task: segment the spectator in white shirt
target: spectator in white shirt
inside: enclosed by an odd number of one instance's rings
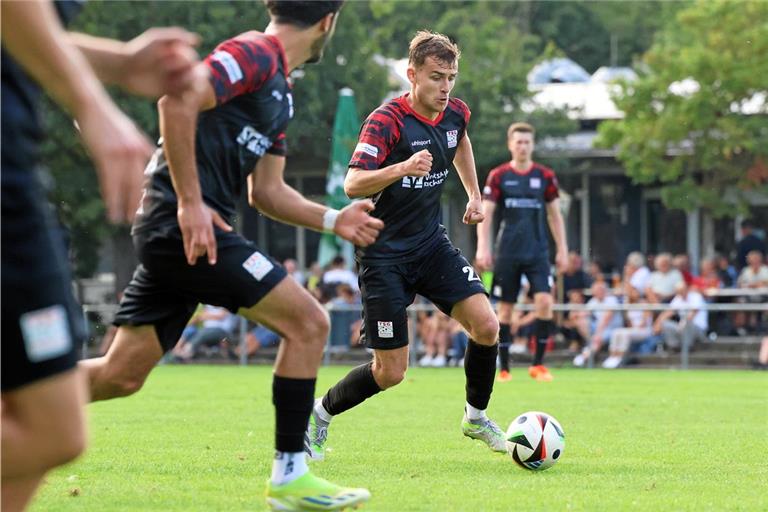
[[[626,321],[627,327],[616,328],[612,332],[610,339],[609,356],[602,364],[603,368],[617,368],[623,363],[624,358],[632,343],[645,340],[653,335],[652,328],[653,323],[652,312],[647,310],[631,310],[625,312]],[[631,285],[626,287],[626,296],[629,304],[643,304],[646,302],[642,298],[638,289]]]
[[[656,256],[654,263],[655,271],[651,273],[645,290],[646,297],[650,303],[657,303],[668,302],[675,294],[678,284],[685,281],[682,275],[677,269],[672,267],[672,258],[670,253],[663,253]]]
[[[617,328],[623,327],[623,320],[620,312],[611,310],[599,309],[600,306],[615,306],[619,304],[618,299],[614,296],[608,294],[607,288],[605,282],[600,282],[593,283],[592,290],[592,297],[587,303],[587,307],[594,308],[590,342],[584,348],[581,353],[574,358],[573,363],[576,366],[583,366],[591,354],[596,354],[603,346],[609,342],[613,330]]]
[[[755,250],[748,253],[747,258],[747,266],[743,268],[738,278],[738,286],[744,288],[753,288],[768,287],[768,266],[763,263],[763,256],[761,252]]]
[[[348,284],[356,293],[359,292],[358,277],[354,272],[346,268],[346,264],[345,259],[341,256],[336,256],[332,261],[329,269],[323,274],[322,280],[323,286],[333,288],[332,296],[335,296],[335,287],[339,284]]]
[[[651,272],[645,264],[645,256],[640,252],[636,251],[630,253],[627,257],[624,270],[624,278],[625,282],[630,284],[633,288],[639,292],[642,297],[647,287]]]
[[[688,287],[682,280],[677,286],[675,295],[670,304],[671,309],[663,312],[658,316],[654,324],[654,333],[661,333],[666,347],[673,349],[679,349],[687,338],[689,346],[693,346],[698,341],[706,341],[708,326],[708,314],[706,310],[706,303],[702,295],[697,291]],[[678,322],[672,319],[676,314],[679,318]]]

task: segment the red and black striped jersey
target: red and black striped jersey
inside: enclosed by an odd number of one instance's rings
[[[441,224],[441,191],[453,162],[459,142],[464,136],[471,113],[466,103],[451,97],[445,110],[433,121],[413,111],[406,94],[382,105],[369,115],[361,129],[358,142],[348,166],[365,170],[381,169],[406,160],[419,151],[426,149],[432,154],[433,162],[430,174],[425,177],[405,177],[391,184],[372,197],[376,205],[372,215],[383,220],[385,226],[375,243],[365,248],[357,247],[356,256],[361,263],[368,265],[401,263],[417,259],[430,250],[445,234],[445,229]]]
[[[196,133],[196,156],[199,178],[204,202],[230,221],[235,214],[236,204],[248,175],[254,171],[257,162],[265,154],[286,155],[285,129],[293,114],[293,102],[284,48],[276,37],[255,31],[249,31],[219,44],[204,60],[210,74],[210,82],[216,97],[217,106],[199,114]],[[175,227],[177,203],[163,151],[159,147],[146,172],[149,176],[147,188],[134,225],[134,232],[161,227]]]
[[[528,170],[522,172],[513,168],[510,161],[496,167],[489,173],[483,192],[484,199],[495,202],[501,209],[501,222],[496,242],[496,260],[503,262],[510,260],[518,262],[528,262],[543,259],[548,260],[548,249],[546,204],[559,197],[557,178],[552,170],[540,164],[534,162]]]

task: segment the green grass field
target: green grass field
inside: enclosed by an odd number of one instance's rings
[[[518,368],[511,383],[496,384],[489,412],[504,428],[519,413],[538,409],[556,416],[566,432],[566,448],[562,460],[551,469],[537,474],[517,467],[510,459],[460,435],[464,379],[461,369],[411,369],[405,383],[336,418],[331,427],[326,461],[312,465],[317,473],[341,484],[368,487],[374,495],[366,511],[598,511],[602,510],[677,511],[768,510],[768,374],[744,371],[599,371],[559,370],[552,384],[534,382]],[[264,511],[263,489],[271,467],[273,416],[270,367],[238,367],[164,366],[156,369],[141,392],[128,398],[90,405],[91,444],[88,453],[77,462],[50,474],[31,511]],[[318,391],[324,391],[349,369],[341,367],[322,368]]]

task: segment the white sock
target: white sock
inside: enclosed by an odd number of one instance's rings
[[[304,452],[284,452],[276,451],[273,463],[271,480],[273,484],[278,485],[285,484],[302,476],[309,471],[306,460],[306,456]]]
[[[326,410],[322,404],[322,397],[317,399],[316,398],[314,405],[314,409],[316,413],[323,421],[330,422],[333,416],[329,413]]]
[[[468,419],[473,420],[483,419],[486,418],[486,414],[485,410],[481,410],[474,407],[468,403],[466,403],[465,409]]]

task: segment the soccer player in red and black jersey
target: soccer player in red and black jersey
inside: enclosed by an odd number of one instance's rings
[[[462,428],[466,436],[483,440],[495,451],[504,451],[504,435],[485,413],[492,392],[497,351],[498,324],[480,279],[464,256],[452,245],[441,222],[440,195],[451,166],[455,167],[469,198],[463,220],[467,224],[475,224],[483,219],[481,198],[470,140],[466,132],[471,112],[461,100],[449,97],[458,73],[459,49],[444,35],[421,31],[410,42],[408,77],[411,83],[410,93],[392,100],[376,109],[364,123],[345,179],[345,191],[351,197],[371,197],[377,206],[374,214],[386,224],[376,243],[356,250],[363,307],[363,339],[374,352],[373,362],[355,368],[316,402],[305,441],[305,449],[313,459],[323,458],[328,425],[332,417],[358,405],[378,392],[399,384],[404,378],[408,362],[408,334],[406,309],[418,293],[435,303],[440,310],[458,320],[471,336],[465,357],[466,385],[466,405]]]
[[[532,161],[535,129],[527,123],[513,123],[508,130],[508,146],[513,159],[491,170],[485,184],[483,204],[486,221],[479,224],[477,230],[478,239],[476,262],[481,269],[494,268],[493,295],[499,300],[500,350],[502,369],[499,375],[499,381],[509,381],[509,346],[512,337],[510,326],[513,308],[519,292],[521,276],[525,275],[530,283],[536,315],[534,334],[536,341],[534,358],[529,370],[530,376],[540,381],[552,381],[552,375],[542,362],[547,341],[554,332],[552,287],[545,222],[548,224],[556,245],[556,270],[563,273],[567,267],[568,251],[563,219],[560,212],[558,184],[554,173],[551,169]],[[501,209],[501,219],[494,256],[491,250],[491,223],[498,204]]]
[[[308,472],[302,441],[313,403],[316,376],[329,330],[329,318],[320,304],[288,275],[281,265],[229,227],[242,189],[247,185],[250,203],[264,214],[284,222],[335,233],[363,247],[374,242],[383,223],[366,213],[374,207],[371,201],[361,201],[338,211],[310,201],[285,183],[283,176],[286,150],[284,131],[294,112],[289,73],[299,65],[318,60],[335,27],[341,1],[267,1],[271,20],[265,32],[249,31],[219,44],[198,68],[199,78],[185,94],[162,97],[158,104],[162,142],[146,171],[148,180],[132,233],[140,264],[125,291],[114,322],[120,327],[106,356],[85,362],[94,401],[136,393],[160,358],[175,345],[198,303],[222,306],[282,335],[273,378],[273,401],[276,412],[276,455],[267,489],[268,506],[278,510],[303,510],[308,502],[317,510],[339,510],[368,500],[368,490],[339,487]]]

